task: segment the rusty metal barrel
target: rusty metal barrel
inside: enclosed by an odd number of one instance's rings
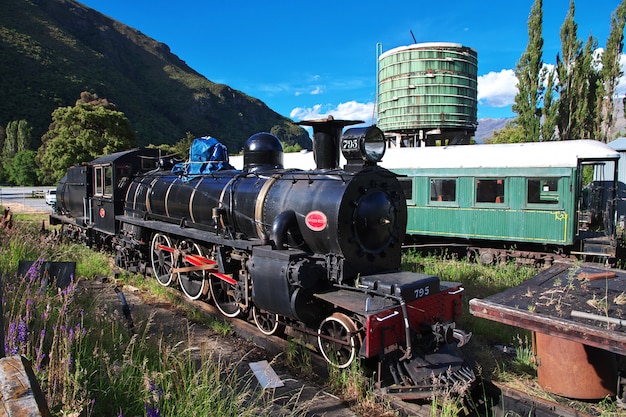
[[[535,332],[535,345],[537,353],[537,369],[538,383],[549,392],[569,398],[584,400],[594,400],[616,395],[617,385],[617,359],[614,353],[561,338]]]

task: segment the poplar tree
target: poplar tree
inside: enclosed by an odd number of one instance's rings
[[[597,41],[594,37],[590,35],[582,51],[577,64],[578,70],[576,72],[577,78],[576,83],[578,87],[576,94],[576,100],[579,104],[576,108],[575,116],[576,120],[575,128],[572,132],[573,138],[594,139],[598,139],[598,114],[597,98],[599,93],[598,89],[600,78],[600,74],[597,68],[597,63],[595,57],[595,52],[597,49]]]
[[[622,0],[612,15],[611,20],[611,29],[609,37],[607,41],[606,48],[602,55],[602,67],[601,74],[602,82],[601,86],[603,94],[598,98],[602,101],[601,108],[602,119],[601,136],[601,141],[606,143],[612,139],[613,130],[615,122],[613,115],[614,109],[614,101],[616,89],[621,72],[620,69],[620,56],[623,49],[624,34],[624,30],[626,19],[626,0]]]
[[[542,0],[535,0],[528,21],[528,29],[529,41],[526,49],[516,66],[515,72],[518,82],[518,91],[512,109],[517,115],[517,123],[522,131],[526,141],[540,141],[540,130],[541,112],[539,104],[543,89],[541,73],[543,64],[542,57],[543,46],[542,27],[543,15]]]
[[[556,131],[558,111],[558,99],[555,95],[556,89],[556,72],[555,68],[548,69],[544,67],[542,79],[546,80],[546,85],[544,93],[542,110],[543,120],[541,127],[541,141],[549,141],[557,139]]]
[[[562,26],[560,32],[562,50],[561,55],[556,57],[557,63],[556,65],[559,82],[557,89],[559,97],[557,124],[559,132],[559,136],[561,140],[567,140],[572,138],[572,133],[575,128],[575,106],[578,105],[576,99],[575,72],[577,69],[575,64],[581,54],[582,44],[577,37],[577,25],[574,19],[575,10],[574,1],[570,0],[570,5],[568,13]]]
[[[5,132],[7,133],[1,149],[0,150],[1,167],[3,171],[1,180],[11,179],[9,173],[13,164],[13,159],[18,152],[29,150],[32,140],[32,128],[26,120],[16,120],[8,123]]]

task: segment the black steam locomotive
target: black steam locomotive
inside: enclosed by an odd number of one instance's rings
[[[406,398],[424,398],[431,394],[437,381],[473,383],[475,376],[465,364],[458,350],[470,337],[455,327],[454,320],[460,317],[462,288],[458,283],[440,281],[438,277],[400,271],[401,249],[406,223],[405,197],[396,176],[377,165],[385,152],[384,134],[376,127],[343,129],[359,122],[328,119],[300,123],[313,127],[316,170],[284,170],[282,147],[278,139],[267,133],[257,133],[248,140],[244,153],[244,170],[233,170],[222,145],[211,140],[193,145],[189,161],[174,165],[164,160],[156,149],[138,149],[104,156],[84,165],[72,167],[58,185],[56,212],[51,215],[51,224],[61,224],[63,234],[93,245],[115,249],[116,264],[128,270],[146,273],[151,271],[162,286],[176,285],[191,299],[211,299],[220,312],[229,317],[248,316],[265,335],[279,334],[285,327],[315,341],[319,351],[330,364],[344,369],[357,357],[374,360],[393,380],[392,391]],[[339,149],[348,161],[345,167],[339,168]]]

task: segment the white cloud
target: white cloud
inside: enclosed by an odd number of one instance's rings
[[[312,107],[306,108],[298,107],[291,110],[290,114],[290,118],[294,120],[318,119],[322,117],[320,113],[321,108],[321,104],[317,104]]]
[[[480,105],[491,107],[505,107],[514,103],[514,99],[517,92],[517,79],[512,69],[504,69],[499,72],[490,72],[484,75],[478,76],[478,100]]]
[[[317,95],[322,93],[323,92],[322,87],[318,86],[317,86],[309,93],[312,95]]]
[[[301,107],[295,108],[290,112],[290,117],[294,120],[312,120],[325,118],[331,115],[336,119],[355,120],[362,120],[371,125],[374,112],[374,103],[361,103],[354,101],[349,102],[341,103],[335,106],[317,104],[311,107],[305,108]]]

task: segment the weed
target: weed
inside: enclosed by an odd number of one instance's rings
[[[227,336],[231,334],[232,334],[233,330],[232,325],[231,325],[227,322],[223,320],[217,319],[211,321],[210,326],[211,329],[218,334],[222,336]]]
[[[517,345],[515,349],[516,354],[513,362],[519,369],[523,369],[525,371],[531,370],[533,374],[536,369],[536,360],[532,344],[528,339],[527,333],[523,338],[519,335],[516,336]]]
[[[626,293],[624,292],[623,292],[614,298],[613,302],[618,305],[622,305],[626,304]]]
[[[606,297],[605,297],[598,299],[594,293],[592,297],[592,298],[586,301],[587,304],[592,307],[600,311],[601,312],[606,313],[606,312],[608,308],[608,303]]]
[[[328,365],[330,387],[333,392],[339,393],[346,399],[350,401],[365,397],[366,393],[368,390],[368,380],[361,365],[360,361],[356,360],[346,369],[341,369]]]
[[[302,374],[309,375],[313,374],[313,367],[311,357],[311,351],[304,346],[295,338],[288,338],[286,357],[287,362],[291,367],[299,370]]]
[[[438,390],[431,400],[431,415],[443,417],[453,417],[468,414],[468,410],[464,395],[467,394],[468,387],[466,383],[460,381],[451,385],[446,381],[439,381],[436,376],[433,381],[433,385],[440,388]]]

